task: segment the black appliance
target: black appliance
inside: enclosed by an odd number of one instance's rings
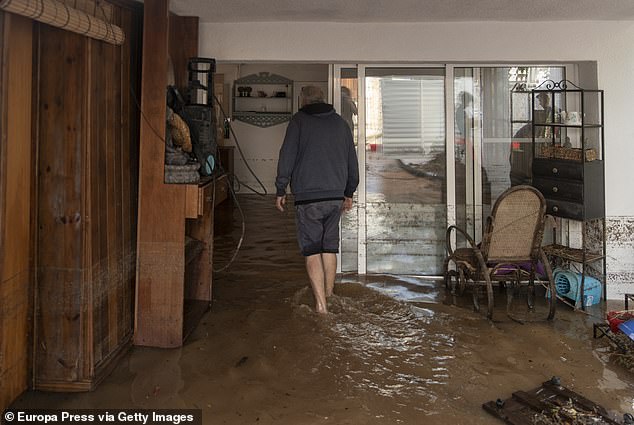
[[[213,89],[213,75],[215,71],[215,59],[194,57],[188,60],[188,77],[187,100],[184,110],[190,129],[193,151],[201,166],[199,170],[202,176],[211,176],[216,168],[216,159],[217,144],[215,132],[214,96]]]

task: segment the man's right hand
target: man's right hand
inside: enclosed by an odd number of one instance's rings
[[[286,201],[286,195],[282,196],[277,196],[276,199],[276,207],[280,212],[284,212],[284,208]]]
[[[342,206],[342,210],[345,212],[346,212],[352,209],[353,204],[353,200],[352,198],[344,197],[344,201]]]

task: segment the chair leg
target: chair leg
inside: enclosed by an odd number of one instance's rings
[[[473,290],[472,293],[473,301],[474,311],[478,312],[480,311],[479,296],[480,288],[478,284],[474,282]]]
[[[458,289],[457,293],[458,295],[462,295],[463,294],[466,287],[466,278],[463,267],[462,269],[461,267],[458,272],[459,272],[458,277]]]
[[[507,317],[516,322],[524,325],[525,321],[514,316],[511,313],[513,301],[516,291],[521,293],[521,283],[522,275],[521,270],[517,269],[514,274],[514,280],[510,281],[507,288]]]
[[[514,282],[510,281],[506,286],[507,305],[506,308],[507,312],[507,316],[511,317],[511,307],[513,300],[514,296],[515,286]]]
[[[487,310],[487,318],[491,320],[493,316],[494,301],[494,297],[492,283],[489,276],[488,272],[485,272],[486,287],[487,293],[487,303],[488,301]]]
[[[555,316],[556,308],[557,296],[554,279],[551,266],[549,261],[543,250],[540,249],[540,256],[546,272],[549,284],[550,295],[549,302],[549,313],[547,319],[549,320],[553,320]]]
[[[450,279],[449,262],[449,258],[446,258],[444,261],[443,267],[445,283],[445,287],[446,289],[450,289]]]
[[[535,264],[531,264],[531,269],[529,279],[529,283],[527,291],[527,302],[529,310],[533,310],[535,305],[535,294],[536,296],[535,287]],[[518,277],[519,280],[519,274]]]

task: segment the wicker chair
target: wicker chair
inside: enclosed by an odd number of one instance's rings
[[[549,295],[548,299],[549,305],[548,320],[552,320],[555,314],[556,294],[552,271],[547,258],[541,248],[545,219],[546,203],[542,194],[532,186],[521,185],[510,188],[500,195],[493,207],[492,214],[488,217],[482,242],[479,247],[465,231],[455,226],[450,226],[446,231],[447,247],[447,257],[444,264],[445,282],[454,291],[462,291],[467,287],[472,287],[474,308],[479,311],[479,289],[485,287],[488,300],[487,317],[492,320],[494,301],[493,285],[504,286],[507,292],[507,314],[513,318],[510,311],[514,292],[520,285],[528,285],[528,307],[532,309],[534,305],[534,295],[535,273],[538,262],[542,261],[548,282]],[[464,248],[452,248],[452,238],[454,232],[463,236],[469,246]]]

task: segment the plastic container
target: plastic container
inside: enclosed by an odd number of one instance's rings
[[[580,295],[581,274],[561,269],[555,269],[553,276],[554,278],[557,294],[564,297],[568,298],[576,303],[581,300]],[[600,281],[593,277],[585,275],[584,283],[583,306],[590,306],[598,304],[602,298],[602,285]]]
[[[627,321],[622,323],[618,326],[619,330],[629,337],[630,339],[634,341],[634,319],[631,319]]]
[[[634,319],[634,310],[625,310],[623,311],[611,311],[607,313],[607,319],[610,326],[611,331],[615,333],[619,332],[619,326],[623,323],[631,319]]]

